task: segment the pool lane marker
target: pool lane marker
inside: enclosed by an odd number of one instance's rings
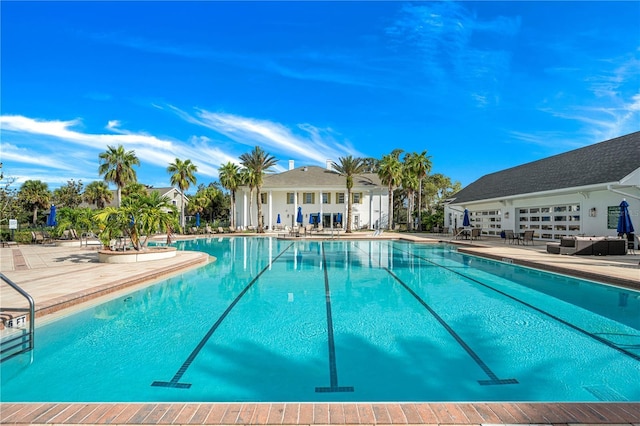
[[[518,384],[517,380],[512,378],[508,379],[500,379],[460,336],[455,331],[445,320],[441,317],[410,287],[401,279],[388,268],[380,265],[378,265],[388,273],[416,299],[445,329],[468,354],[481,369],[483,370],[490,380],[478,380],[479,385],[495,385]],[[420,257],[407,252],[409,254],[423,260],[425,260]],[[370,253],[368,253],[369,257],[373,260],[373,258]]]
[[[210,338],[225,318],[240,300],[260,277],[265,272],[268,270],[272,263],[276,261],[287,251],[294,245],[291,243],[259,272],[243,290],[238,295],[218,319],[214,325],[210,329],[189,356],[169,382],[163,381],[154,381],[150,386],[161,387],[166,387],[186,389],[191,387],[191,383],[181,383],[180,380]]]
[[[329,365],[330,387],[316,387],[315,391],[319,393],[340,392],[353,392],[355,387],[349,386],[338,386],[338,376],[336,363],[335,344],[334,340],[332,316],[331,303],[331,298],[328,274],[324,246],[324,241],[322,244],[322,258],[324,275],[325,293],[325,299],[327,322],[328,343],[329,361]]]
[[[460,276],[484,287],[500,294],[529,308],[549,317],[554,320],[583,334],[637,361],[640,361],[640,355],[636,354],[616,345],[610,341],[586,330],[582,328],[533,305],[507,293],[482,282],[474,278],[464,274],[450,267],[444,266],[428,259],[405,251],[412,256],[416,257],[434,265],[445,269]],[[471,256],[466,254],[463,256]]]

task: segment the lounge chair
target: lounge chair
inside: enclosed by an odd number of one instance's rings
[[[224,229],[222,227],[218,227],[217,229],[217,233],[221,234],[225,233]]]
[[[307,225],[306,225],[304,229],[305,236],[310,235],[313,230],[314,226],[311,224]]]

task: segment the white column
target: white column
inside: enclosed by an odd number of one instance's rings
[[[370,230],[374,228],[373,215],[373,192],[371,189],[369,192],[369,228]]]
[[[296,226],[296,222],[298,207],[298,195],[297,190],[294,190],[294,210],[293,215],[292,226]]]
[[[346,191],[344,192],[345,204],[345,210],[343,215],[343,219],[341,225],[342,229],[346,229],[347,224],[348,206],[349,201],[348,196],[348,192]],[[353,229],[353,221],[352,223],[352,231]]]
[[[274,228],[273,213],[273,196],[272,191],[271,189],[268,193],[268,203],[269,207],[268,212],[268,223],[269,229],[271,232]]]
[[[323,204],[322,195],[322,191],[321,189],[318,193],[319,197],[319,211],[318,226],[322,226],[323,224]]]
[[[242,225],[240,225],[244,228],[246,226],[247,222],[248,205],[248,201],[247,192],[243,190],[243,212]]]

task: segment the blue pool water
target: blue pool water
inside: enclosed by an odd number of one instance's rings
[[[179,249],[205,251],[218,258],[216,262],[37,328],[35,352],[1,363],[2,401],[88,402],[93,401],[194,401],[640,401],[640,293],[461,254],[447,246],[388,241],[283,241],[271,238],[246,238],[241,237],[178,242]]]

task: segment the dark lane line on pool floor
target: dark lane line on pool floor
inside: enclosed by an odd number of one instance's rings
[[[328,344],[330,387],[316,387],[315,391],[319,393],[338,392],[353,392],[355,387],[349,386],[338,386],[338,377],[336,361],[334,335],[332,315],[330,286],[329,282],[326,258],[324,247],[324,242],[322,242],[322,263],[324,274],[325,298],[327,322]]]
[[[459,271],[452,267],[441,265],[431,260],[404,250],[398,249],[412,256],[439,267],[443,268],[464,278],[502,295],[542,314],[595,340],[631,358],[637,361],[640,361],[640,355],[636,354],[616,345],[610,341],[588,331],[580,327],[550,313],[527,302],[500,290],[478,280]],[[469,256],[471,255],[465,254],[463,256]]]
[[[251,280],[227,308],[214,324],[195,348],[179,369],[174,376],[169,382],[163,381],[154,381],[150,386],[161,387],[166,387],[187,389],[191,387],[191,383],[180,383],[180,379],[181,379],[210,338],[230,312],[240,300],[255,283],[260,278],[262,274],[268,270],[272,263],[274,263],[287,251],[292,247],[294,243],[291,243],[270,262]]]
[[[380,265],[378,266],[389,274],[425,308],[446,330],[467,353],[482,370],[483,370],[490,380],[478,380],[478,383],[482,385],[495,385],[518,384],[517,380],[512,378],[508,379],[500,379],[475,352],[455,331],[445,320],[441,317],[408,285],[387,267]],[[369,256],[369,258],[373,260],[371,254],[359,248]]]

